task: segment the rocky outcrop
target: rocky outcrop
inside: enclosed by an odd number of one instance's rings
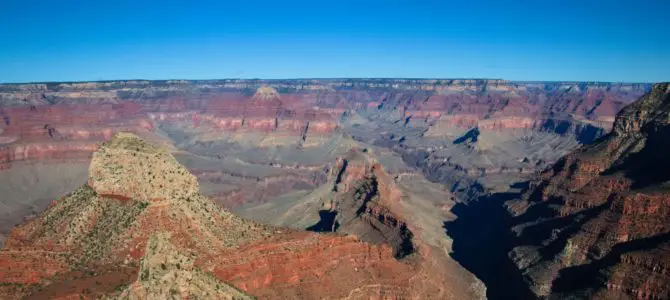
[[[402,194],[399,188],[395,187],[393,180],[373,158],[360,150],[355,149],[345,158],[339,158],[331,171],[332,192],[327,199],[323,199],[323,209],[320,213],[321,221],[308,229],[312,231],[341,232],[356,235],[364,241],[391,245],[395,256],[401,258],[414,252],[413,235],[405,221],[401,218],[402,212],[400,205]]]
[[[116,132],[125,131],[133,132],[145,138],[162,139],[154,134],[167,127],[175,129],[178,136],[188,136],[190,142],[220,141],[246,144],[259,148],[287,147],[314,148],[326,144],[331,136],[342,131],[340,121],[347,111],[366,111],[376,122],[389,121],[398,127],[429,126],[424,137],[441,139],[453,127],[477,127],[483,131],[523,130],[553,132],[575,138],[581,143],[589,143],[609,130],[616,112],[648,90],[648,85],[639,84],[587,83],[534,83],[497,80],[420,80],[368,79],[320,80],[297,80],[123,81],[0,85],[0,160],[3,168],[10,168],[13,161],[32,160],[48,161],[52,158],[76,156],[77,160],[88,160],[95,144],[108,139]],[[487,173],[506,172],[517,167],[495,165],[485,168]],[[480,173],[481,166],[459,165],[475,174]],[[525,173],[535,171],[535,167],[523,166]]]
[[[126,81],[0,85],[0,168],[19,179],[29,173],[22,166],[34,163],[88,163],[101,143],[110,139],[117,131],[132,132],[152,143],[174,145],[170,151],[189,156],[184,163],[193,168],[207,194],[231,207],[256,202],[263,203],[296,191],[299,196],[323,184],[325,175],[319,171],[272,172],[268,164],[307,164],[322,167],[351,147],[349,138],[387,149],[402,157],[403,163],[421,170],[432,181],[443,183],[460,199],[469,199],[485,192],[490,186],[485,177],[525,177],[582,144],[590,143],[609,129],[618,110],[647,91],[650,86],[642,84],[582,83],[541,83],[488,80],[319,79],[299,80]],[[118,284],[132,284],[145,249],[148,239],[162,227],[179,231],[170,241],[181,251],[185,247],[204,249],[208,247],[183,237],[192,234],[188,226],[219,228],[209,223],[192,224],[170,195],[169,188],[175,181],[191,192],[193,182],[170,172],[159,178],[135,176],[105,181],[117,172],[96,166],[94,170],[101,172],[73,196],[96,200],[78,202],[67,196],[66,202],[78,203],[65,209],[59,200],[53,210],[66,215],[87,215],[77,218],[78,226],[112,233],[99,239],[110,240],[124,253],[111,254],[106,252],[95,254],[115,262],[128,257],[130,264],[121,271],[110,271]],[[401,209],[412,206],[388,177],[397,169],[391,161],[388,173],[371,161],[356,171],[357,159],[351,159],[351,179],[331,196],[317,199],[338,204],[338,208],[321,207],[325,218],[336,215],[342,226],[335,231],[356,233],[362,241],[374,242],[376,246],[391,245],[391,252],[406,261],[420,256],[423,263],[435,258],[416,237],[430,231],[420,214],[412,215]],[[97,251],[72,242],[82,239],[78,232],[66,240],[52,235],[37,243],[32,239],[41,235],[19,230],[8,240],[12,247],[34,245],[71,253],[70,249],[82,249],[88,255]],[[100,217],[111,208],[114,216],[128,216],[129,224],[142,224],[150,233],[132,235],[134,242],[120,242],[131,238],[100,226],[121,222],[115,217],[102,223],[84,221]],[[120,172],[140,172],[139,163],[158,164],[163,157],[106,147],[98,153],[127,153],[126,162],[118,165]],[[17,207],[39,207],[61,195],[61,191],[39,193],[39,198],[11,199]],[[477,141],[453,144],[451,138],[457,139],[473,127],[481,133]],[[203,229],[198,238],[211,241],[226,240],[222,236]],[[314,224],[318,218],[318,207],[314,217],[300,218],[300,229]],[[73,224],[56,222],[57,226],[79,232]],[[413,251],[401,251],[403,242],[411,240]],[[572,184],[587,184],[588,177],[582,174]],[[587,164],[578,171],[586,174],[594,167]],[[624,183],[614,180],[603,186],[617,186]],[[421,271],[432,276],[437,271],[429,268]],[[233,238],[222,244],[237,245]],[[105,294],[109,291],[101,288],[94,291]],[[51,186],[65,186],[55,181]],[[361,138],[365,133],[373,139]],[[507,185],[496,181],[492,185]],[[432,230],[438,227],[431,221]]]
[[[303,298],[314,298],[318,295],[323,298],[345,297],[350,296],[359,297],[364,296],[374,298],[399,298],[431,294],[419,290],[407,289],[402,282],[411,279],[411,274],[415,274],[411,265],[398,262],[393,257],[391,248],[385,245],[380,246],[362,243],[355,237],[327,236],[317,239],[307,239],[308,233],[293,233],[294,237],[287,240],[274,240],[270,243],[252,244],[232,252],[226,252],[219,255],[210,269],[216,276],[225,280],[245,291],[259,291],[255,295],[262,298],[285,297],[296,294]],[[371,281],[366,272],[372,272],[377,279]],[[347,288],[353,284],[357,289]],[[343,295],[342,290],[349,291]],[[378,269],[384,265],[384,270]]]
[[[615,121],[613,131],[599,142],[568,155],[544,172],[526,193],[523,200],[510,202],[509,207],[517,216],[518,225],[514,229],[519,237],[518,245],[510,254],[536,294],[540,296],[572,297],[576,295],[606,299],[618,298],[663,299],[670,297],[668,265],[670,240],[670,196],[667,190],[668,178],[666,170],[670,167],[666,154],[670,149],[670,84],[657,84],[651,92],[621,111]]]
[[[416,259],[402,261],[395,259],[391,246],[362,243],[357,237],[320,234],[266,226],[242,219],[218,207],[198,193],[198,182],[165,149],[148,144],[133,134],[116,134],[93,155],[88,183],[69,195],[55,202],[41,215],[14,229],[0,255],[0,264],[7,267],[0,272],[0,297],[11,299],[29,295],[40,298],[58,297],[162,297],[167,295],[233,297],[243,297],[240,292],[262,298],[297,298],[312,299],[353,297],[376,298],[475,298],[469,286],[450,285],[451,280],[437,271],[428,250]],[[104,279],[115,283],[90,284]],[[47,267],[35,268],[37,264]]]
[[[159,234],[151,238],[146,250],[145,255],[140,264],[139,274],[136,281],[116,298],[121,299],[166,299],[171,298],[192,299],[207,299],[205,298],[234,300],[253,299],[234,288],[218,280],[213,276],[204,272],[196,267],[194,261],[194,254],[182,254],[169,241],[170,237],[166,234]]]
[[[109,195],[119,198],[146,201],[158,201],[171,198],[188,198],[197,196],[199,188],[197,179],[182,166],[175,159],[166,149],[153,146],[129,133],[118,133],[115,138],[103,144],[99,151],[94,154],[89,170],[88,186],[97,194],[104,196]]]

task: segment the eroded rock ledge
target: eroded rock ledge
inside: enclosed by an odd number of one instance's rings
[[[670,84],[657,84],[650,93],[626,108],[618,115],[612,132],[599,142],[568,155],[542,174],[527,192],[523,200],[510,202],[508,208],[517,215],[518,224],[514,229],[520,239],[519,244],[510,254],[534,291],[539,296],[569,297],[577,295],[602,299],[625,298],[650,299],[665,299],[670,297],[670,271],[668,264],[670,257],[670,194],[668,188],[669,177],[666,171],[670,166],[667,154],[670,149]]]

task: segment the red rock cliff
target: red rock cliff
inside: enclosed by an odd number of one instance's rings
[[[667,153],[670,149],[670,84],[657,84],[650,93],[626,108],[617,116],[612,133],[598,143],[584,148],[564,158],[542,174],[527,193],[524,200],[510,203],[510,208],[517,214],[521,224],[514,229],[519,234],[520,244],[511,254],[537,295],[555,295],[563,297],[579,295],[605,299],[619,298],[662,299],[670,297],[670,276],[667,263],[670,259],[670,194],[666,186],[670,178],[667,171],[670,165]]]
[[[11,299],[29,295],[39,298],[60,297],[121,297],[129,293],[159,294],[159,287],[142,284],[157,272],[167,271],[168,267],[180,270],[179,261],[154,261],[155,259],[188,258],[193,264],[182,261],[190,278],[196,278],[217,287],[225,282],[249,294],[263,299],[292,298],[312,299],[358,297],[374,299],[422,298],[473,298],[469,286],[450,286],[446,278],[436,270],[427,250],[421,256],[402,261],[395,258],[390,246],[362,243],[357,237],[304,232],[261,225],[235,216],[213,204],[210,200],[199,195],[197,181],[164,149],[152,146],[133,135],[124,133],[116,135],[95,153],[89,172],[89,182],[71,194],[57,201],[38,217],[18,227],[13,231],[0,255],[0,297]],[[155,254],[152,247],[157,236],[167,240],[158,244],[168,244],[181,254]],[[186,285],[179,288],[183,296],[196,293]],[[179,285],[180,275],[174,275],[174,282],[160,282],[167,285]]]

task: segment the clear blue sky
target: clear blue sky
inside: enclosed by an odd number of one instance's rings
[[[653,82],[670,80],[670,0],[576,0],[558,1],[537,0],[519,1],[488,0],[470,1],[395,0],[373,1],[268,1],[264,0],[210,1],[140,1],[0,0],[0,82],[105,80],[118,79],[171,79],[348,77],[501,78],[515,80],[568,80]]]

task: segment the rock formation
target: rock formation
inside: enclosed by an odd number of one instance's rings
[[[4,107],[17,106],[39,106],[47,104],[116,103],[129,101],[139,103],[145,111],[179,112],[203,109],[207,111],[237,111],[237,116],[242,116],[240,108],[248,107],[247,113],[260,106],[262,112],[267,107],[303,111],[318,107],[320,112],[339,114],[349,109],[366,109],[393,110],[410,118],[444,118],[444,122],[472,126],[480,122],[482,128],[525,128],[536,127],[548,120],[565,120],[588,121],[596,126],[609,127],[617,111],[640,96],[648,89],[648,85],[638,84],[583,83],[531,83],[496,80],[401,80],[379,79],[320,80],[264,80],[160,81],[117,81],[92,83],[0,85],[0,102]],[[250,99],[249,106],[238,104],[237,100]]]
[[[445,138],[454,127],[478,127],[481,131],[528,130],[555,133],[577,139],[581,143],[589,143],[610,129],[616,111],[643,94],[649,88],[643,84],[571,83],[530,83],[495,80],[420,80],[352,79],[348,80],[264,80],[160,81],[120,81],[77,83],[19,84],[0,85],[0,114],[5,122],[0,122],[0,168],[10,168],[13,162],[26,160],[77,159],[87,162],[96,145],[118,131],[130,131],[154,141],[156,128],[170,129],[168,133],[188,136],[191,142],[229,141],[245,143],[264,148],[281,146],[314,147],[327,143],[329,135],[338,131],[348,111],[366,111],[375,116],[375,122],[387,121],[399,125],[399,132],[408,126],[427,130],[425,137]],[[534,165],[506,166],[497,163],[492,167],[469,163],[461,165],[472,170],[484,168],[488,170],[525,168],[534,172]],[[568,152],[575,146],[565,145]]]
[[[402,275],[409,268],[417,290],[428,290],[428,286],[474,286],[470,289],[481,291],[481,284],[446,254],[452,250],[449,238],[440,227],[453,216],[448,211],[457,202],[464,202],[491,191],[505,190],[513,182],[525,180],[582,144],[590,144],[611,128],[617,111],[650,90],[648,84],[511,82],[502,80],[311,79],[304,80],[205,80],[79,82],[79,83],[0,84],[0,246],[16,223],[41,224],[36,216],[58,199],[46,215],[58,212],[77,219],[81,225],[49,217],[50,226],[69,228],[71,237],[33,232],[24,224],[8,239],[8,247],[64,248],[41,256],[17,252],[16,268],[31,268],[43,262],[47,268],[35,268],[33,273],[10,273],[7,277],[42,282],[44,295],[72,295],[84,292],[75,286],[85,286],[88,295],[128,291],[129,284],[138,288],[133,293],[143,289],[139,273],[140,262],[152,237],[159,233],[158,228],[174,228],[168,239],[180,255],[188,256],[210,246],[182,237],[191,234],[190,228],[204,228],[197,232],[213,241],[221,259],[241,260],[234,249],[237,242],[209,229],[228,226],[215,215],[209,224],[209,214],[196,226],[188,221],[195,213],[172,200],[175,196],[201,199],[203,194],[253,220],[301,229],[336,232],[320,235],[289,230],[280,235],[270,234],[276,243],[271,245],[253,239],[241,242],[254,257],[264,257],[269,248],[277,261],[269,261],[260,267],[252,262],[239,263],[239,271],[208,268],[201,262],[219,258],[197,257],[188,277],[200,270],[253,296],[319,294],[318,286],[325,286],[322,272],[316,280],[309,269],[328,261],[319,253],[328,249],[349,253],[350,257],[373,258],[376,265],[393,265]],[[99,251],[76,243],[88,243],[86,239],[107,239],[125,253],[97,253],[94,260],[129,262],[128,264],[104,264],[88,275],[89,263],[76,260]],[[407,293],[408,289],[400,283],[408,277],[374,277],[390,284],[369,286],[360,291],[374,290],[375,295]],[[110,140],[117,132],[132,132],[157,148],[127,148]],[[274,271],[284,258],[299,258],[309,262],[287,277]],[[369,276],[354,277],[344,266],[361,269],[357,260],[350,265],[340,262],[342,277],[371,283]],[[122,218],[130,227],[117,232],[103,227]],[[353,282],[326,288],[339,298]],[[11,285],[21,293],[35,293],[36,285]],[[289,252],[281,246],[288,240],[296,249],[319,249],[314,251]],[[109,234],[98,238],[82,233],[92,228]],[[373,150],[377,155],[358,153],[360,157],[349,152],[353,148]],[[151,234],[133,233],[140,222]],[[338,234],[351,233],[369,245]],[[63,195],[85,182],[88,183],[63,199]],[[194,175],[174,165],[176,159]],[[146,169],[147,163],[156,166],[160,171]],[[94,283],[104,277],[108,285]],[[184,285],[164,287],[168,291]],[[202,277],[203,287],[211,282]],[[54,280],[62,284],[45,284]]]
[[[670,149],[670,84],[656,84],[652,91],[633,104],[626,107],[618,114],[611,133],[594,144],[584,147],[560,160],[541,174],[540,178],[531,185],[523,200],[508,203],[510,210],[515,213],[518,224],[514,229],[520,238],[510,255],[537,296],[561,298],[568,297],[610,299],[666,299],[670,297],[670,215],[670,195],[667,188],[670,178],[666,171],[670,166],[667,154]]]
[[[181,253],[169,242],[170,236],[166,234],[159,234],[152,237],[147,246],[146,253],[140,264],[137,280],[118,296],[119,299],[166,299],[175,298],[188,299],[192,298],[201,299],[220,299],[235,300],[252,299],[236,289],[218,281],[215,277],[206,273],[194,266],[194,254],[186,255]]]
[[[395,257],[403,257],[412,253],[414,249],[412,240],[413,234],[408,228],[406,221],[401,218],[402,212],[400,206],[402,194],[388,174],[383,171],[383,166],[359,150],[355,149],[346,158],[339,158],[331,172],[332,193],[327,199],[323,199],[320,222],[307,229],[318,231],[342,232],[356,235],[364,241],[380,244],[390,244],[393,248]]]
[[[390,245],[395,258],[405,261],[418,261],[426,274],[433,274],[423,278],[426,284],[430,284],[435,278],[446,277],[456,281],[455,285],[466,285],[479,297],[483,297],[486,289],[481,283],[450,258],[451,242],[442,229],[443,220],[453,218],[448,213],[449,208],[455,204],[453,196],[440,185],[428,182],[419,172],[409,171],[393,176],[382,163],[386,159],[383,153],[376,153],[370,148],[353,148],[330,165],[326,171],[328,175],[327,181],[307,194],[291,197],[280,197],[271,202],[245,205],[234,210],[253,219],[277,225],[319,232],[331,232],[352,234],[364,242],[380,245]]]
[[[153,123],[141,113],[139,105],[131,103],[122,104],[72,104],[48,106],[38,106],[11,108],[4,108],[1,113],[4,118],[4,124],[0,125],[0,168],[9,169],[14,162],[29,160],[48,160],[55,159],[74,160],[79,159],[87,161],[95,150],[99,142],[109,138],[117,131],[127,131],[142,134],[153,131]]]
[[[239,218],[200,195],[198,182],[166,149],[152,145],[132,134],[120,133],[107,142],[93,155],[87,183],[76,191],[56,201],[41,215],[14,229],[0,255],[0,297],[11,299],[25,296],[39,298],[60,297],[64,298],[85,297],[139,298],[168,296],[191,297],[244,298],[244,294],[264,298],[370,298],[379,299],[416,297],[425,299],[472,298],[477,297],[468,285],[452,285],[455,281],[438,272],[428,249],[413,259],[397,260],[390,245],[365,243],[353,236],[312,233],[268,226]]]

